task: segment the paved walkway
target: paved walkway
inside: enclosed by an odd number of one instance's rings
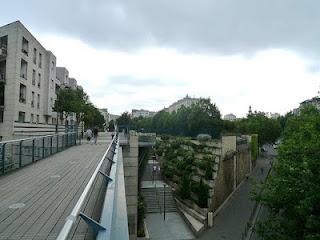
[[[250,193],[252,186],[250,179],[244,182],[237,190],[229,201],[219,213],[216,217],[214,221],[214,226],[203,234],[199,239],[206,240],[240,240],[246,224],[250,216],[252,210],[254,206],[254,202],[250,198]],[[264,180],[270,167],[270,160],[267,158],[258,158],[256,166],[251,173],[250,178],[260,181],[260,180]],[[260,170],[263,168],[263,171]]]
[[[25,240],[33,239],[38,240],[51,239],[55,239],[62,227],[66,218],[70,213],[92,174],[107,147],[105,139],[96,145],[86,144],[73,147],[23,168],[0,177],[0,239],[20,239]],[[74,236],[78,239],[83,239],[88,229],[84,229],[81,236]],[[85,226],[80,220],[77,227]]]
[[[190,229],[187,226],[181,217],[177,212],[166,213],[166,219],[164,220],[163,214],[155,213],[147,214],[145,219],[150,237],[150,239],[155,240],[181,240],[194,239],[194,236]]]
[[[194,239],[194,236],[192,232],[188,227],[180,215],[176,212],[170,212],[166,214],[166,218],[164,221],[164,215],[160,213],[151,213],[147,214],[145,219],[150,238],[150,239],[155,240],[181,240]],[[157,173],[156,181],[150,181],[152,175],[153,163],[158,166],[159,164],[157,161],[149,160],[144,173],[143,179],[147,180],[141,182],[141,188],[163,188],[164,184],[168,187],[170,187],[162,181],[160,174]]]

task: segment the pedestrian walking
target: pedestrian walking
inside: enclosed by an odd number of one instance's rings
[[[262,167],[260,168],[261,174],[262,176],[264,172],[264,168]]]
[[[87,129],[85,133],[86,138],[88,143],[90,143],[92,136],[92,130],[91,129]]]
[[[93,130],[93,132],[94,144],[97,144],[98,130],[98,129],[96,126]]]

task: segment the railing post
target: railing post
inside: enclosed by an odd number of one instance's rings
[[[19,144],[19,168],[21,168],[22,164],[22,142],[24,141],[20,141]]]
[[[57,142],[56,140],[57,146],[57,151],[56,151],[58,154],[59,150],[59,135],[57,135]]]
[[[53,148],[52,144],[52,140],[53,136],[51,136],[50,139],[50,155],[52,155],[52,146]]]
[[[42,143],[42,158],[46,157],[44,156],[45,152],[45,139],[43,136]]]
[[[35,155],[35,150],[34,152],[35,148],[35,139],[33,139],[32,142],[32,162],[34,162],[35,158],[34,153]]]
[[[4,175],[5,171],[5,144],[6,146],[5,142],[3,145],[2,143],[2,172]]]

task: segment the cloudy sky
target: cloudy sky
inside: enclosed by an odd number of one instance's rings
[[[315,96],[320,88],[320,29],[320,2],[313,0],[267,0],[263,1],[251,0],[141,0],[57,0],[53,1],[29,0],[27,5],[24,0],[13,0],[2,3],[0,18],[0,26],[19,19],[45,47],[57,56],[57,64],[68,68],[71,76],[76,78],[88,93],[93,103],[100,108],[108,108],[109,112],[118,114],[135,108],[140,109],[158,110],[187,95],[198,97],[210,97],[223,114],[232,113],[242,117],[247,113],[249,105],[255,110],[284,113],[298,106],[301,101]]]

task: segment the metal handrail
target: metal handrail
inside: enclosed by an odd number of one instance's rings
[[[31,140],[36,139],[50,137],[62,135],[66,135],[75,134],[78,132],[70,132],[66,133],[61,133],[49,135],[42,135],[37,137],[33,137],[18,139],[11,140],[5,141],[0,141],[0,144],[4,144],[16,142]]]
[[[114,143],[117,141],[117,133],[112,140],[103,156],[89,181],[80,197],[76,204],[71,213],[66,219],[66,221],[64,225],[57,238],[57,240],[63,240],[67,239],[68,236],[73,226],[73,225],[79,216],[80,214],[80,209],[82,206],[90,190],[93,185],[94,181],[96,178],[103,163],[106,158],[106,157]]]

